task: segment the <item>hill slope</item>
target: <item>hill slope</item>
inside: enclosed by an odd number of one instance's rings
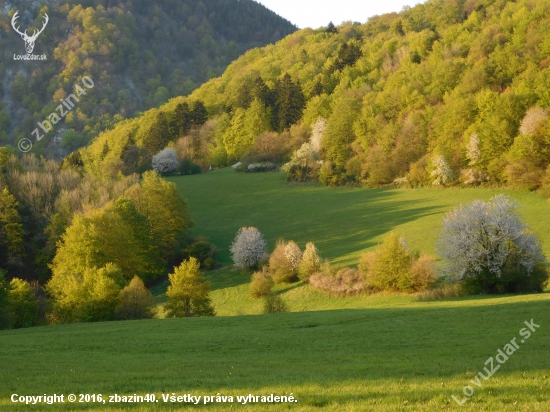
[[[0,95],[4,104],[0,108],[0,145],[13,144],[23,137],[30,138],[37,121],[43,121],[67,95],[71,93],[83,75],[93,78],[96,85],[78,105],[77,114],[69,117],[55,127],[59,130],[67,127],[79,133],[68,133],[62,142],[65,153],[86,144],[89,138],[118,120],[133,116],[138,112],[166,102],[170,97],[187,94],[205,81],[221,74],[229,63],[248,49],[277,41],[297,29],[293,25],[253,0],[207,0],[117,1],[89,0],[83,1],[66,0],[37,2],[26,6],[0,0],[0,50],[3,57],[0,66]],[[11,27],[11,19],[16,10],[20,12],[17,23],[23,30],[28,27],[41,28],[45,12],[49,15],[49,23],[36,42],[34,54],[46,54],[47,61],[14,61],[13,54],[24,54],[24,43]],[[46,140],[51,143],[51,137],[39,143],[35,150],[43,150]]]
[[[432,0],[402,12],[375,17],[364,24],[343,24],[338,33],[309,29],[298,31],[276,44],[250,51],[232,63],[221,77],[213,79],[192,93],[189,100],[203,100],[212,118],[219,116],[213,133],[206,136],[203,152],[190,154],[205,165],[231,162],[247,154],[252,161],[262,158],[259,153],[282,147],[283,155],[273,160],[284,161],[309,137],[309,127],[321,116],[329,121],[323,133],[320,155],[326,164],[317,174],[325,184],[361,183],[373,186],[388,184],[398,178],[408,178],[400,181],[413,185],[458,181],[467,184],[509,184],[533,189],[550,182],[550,175],[544,173],[550,162],[550,129],[546,110],[550,105],[547,87],[550,70],[550,49],[546,34],[550,25],[550,1]],[[87,163],[99,164],[106,140],[113,151],[107,158],[121,157],[124,143],[115,142],[126,128],[135,129],[138,143],[143,140],[156,114],[155,110],[100,137],[86,152]],[[280,131],[296,122],[306,126],[277,137],[266,135],[259,149],[256,136],[266,130]],[[169,118],[182,98],[177,98],[161,108]],[[166,136],[166,144],[179,138],[178,134]]]

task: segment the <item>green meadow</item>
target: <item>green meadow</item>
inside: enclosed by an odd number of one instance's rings
[[[243,226],[256,226],[264,235],[271,251],[278,238],[293,239],[303,248],[308,241],[313,241],[324,258],[328,258],[335,265],[356,265],[362,252],[377,247],[392,229],[405,238],[410,248],[429,254],[435,254],[434,246],[443,217],[452,207],[478,199],[488,200],[493,196],[503,193],[519,201],[519,211],[541,240],[546,256],[550,256],[550,203],[534,193],[496,189],[399,189],[328,188],[320,186],[286,184],[282,173],[237,173],[228,168],[205,174],[171,178],[187,201],[196,224],[194,231],[216,244],[220,251],[219,258],[224,267],[206,274],[212,283],[212,298],[218,315],[226,316],[262,313],[263,303],[248,296],[249,275],[232,269],[229,248],[238,229]],[[399,296],[380,296],[345,298],[328,297],[303,283],[275,287],[292,311],[305,311],[372,307],[381,304],[393,307],[403,304]],[[159,301],[163,300],[165,284],[155,288]]]
[[[256,226],[263,232],[271,249],[278,238],[293,239],[303,247],[308,240],[316,243],[322,256],[339,265],[355,265],[361,252],[376,247],[388,232],[394,230],[406,239],[411,248],[432,254],[442,216],[455,205],[504,193],[520,201],[522,215],[540,237],[546,255],[550,257],[550,204],[532,193],[483,189],[370,190],[355,188],[330,188],[302,185],[287,185],[280,174],[239,174],[227,169],[200,175],[171,178],[187,200],[195,223],[194,235],[202,235],[219,247],[222,267],[206,274],[212,284],[212,298],[218,316],[213,318],[169,319],[49,326],[0,332],[0,410],[14,411],[83,410],[149,410],[356,411],[550,411],[550,293],[526,295],[475,296],[431,302],[417,302],[414,296],[385,294],[343,299],[327,296],[301,283],[275,288],[288,305],[291,312],[262,316],[262,302],[248,297],[249,275],[232,269],[228,248],[237,230],[243,226]],[[27,405],[10,402],[11,395],[102,394],[107,403],[74,403]],[[485,362],[515,337],[519,347],[488,380],[475,380],[478,372],[484,373]],[[164,402],[162,395],[233,396],[235,402],[198,404]],[[296,403],[238,403],[236,396],[294,395]],[[155,394],[158,403],[108,403],[109,395]],[[520,331],[531,318],[540,327],[521,343]],[[461,407],[451,398],[464,399],[463,388],[468,385],[475,391]],[[165,283],[153,288],[159,302],[163,302]]]
[[[315,411],[546,411],[550,409],[550,336],[549,293],[524,296],[480,297],[429,303],[414,303],[410,297],[402,297],[400,305],[393,306],[394,300],[361,309],[335,310],[250,316],[154,320],[65,325],[5,331],[0,333],[3,349],[0,353],[0,409],[14,411],[83,410],[186,410]],[[26,406],[12,404],[9,399],[13,393],[22,395],[99,393],[105,395],[126,395],[154,393],[160,402],[152,404],[67,404]],[[183,403],[163,403],[161,396],[167,394],[217,395],[294,395],[299,402],[291,404],[260,404],[216,403],[193,406]],[[531,317],[540,327],[520,347],[494,375],[478,387],[469,382],[485,367],[485,361],[516,336]],[[462,407],[451,398],[464,399],[463,389],[466,385],[474,386],[475,392]]]
[[[219,258],[222,263],[230,264],[229,247],[238,229],[243,226],[256,226],[266,237],[269,247],[273,248],[278,238],[292,239],[303,247],[307,241],[313,241],[323,257],[330,259],[334,263],[345,265],[355,265],[362,251],[376,247],[388,232],[394,230],[404,237],[411,248],[427,253],[435,254],[434,245],[443,215],[456,205],[479,199],[487,200],[493,196],[503,193],[519,201],[520,212],[542,241],[545,253],[550,257],[550,205],[547,200],[528,192],[497,189],[401,189],[328,188],[321,186],[294,185],[285,183],[284,175],[277,173],[235,173],[230,167],[206,174],[170,178],[188,202],[193,219],[196,223],[195,234],[202,235],[217,245],[221,252]]]

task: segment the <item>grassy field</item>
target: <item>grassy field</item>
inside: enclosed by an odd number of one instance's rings
[[[278,238],[293,239],[303,247],[307,241],[314,241],[322,255],[338,265],[356,265],[361,252],[376,247],[392,229],[405,237],[410,247],[426,253],[435,253],[434,246],[443,215],[455,205],[478,199],[488,199],[503,192],[519,202],[521,214],[538,235],[546,255],[550,257],[550,203],[534,193],[485,189],[451,189],[381,190],[353,188],[334,188],[285,184],[283,175],[275,173],[254,174],[236,173],[230,168],[206,174],[171,178],[188,202],[196,225],[194,232],[205,236],[217,245],[221,252],[219,258],[224,267],[206,275],[212,283],[212,299],[218,315],[227,316],[262,313],[262,302],[248,297],[249,276],[231,268],[229,247],[238,229],[243,226],[256,226],[263,232],[271,249]],[[402,297],[384,297],[330,298],[302,284],[278,286],[276,290],[281,294],[292,312],[373,307],[381,301],[389,307],[402,304]],[[155,289],[160,302],[163,298],[165,284]]]
[[[401,304],[394,307],[395,297],[383,302],[383,297],[371,308],[251,316],[118,322],[54,326],[0,332],[0,409],[14,411],[71,410],[210,410],[305,411],[316,410],[339,411],[544,411],[550,410],[550,316],[548,310],[550,293],[536,295],[468,298],[434,303],[417,303],[401,296]],[[154,393],[160,402],[152,404],[97,404],[17,405],[10,402],[10,395],[99,393],[105,395],[125,395]],[[294,395],[299,402],[291,404],[261,404],[215,403],[193,406],[183,403],[163,403],[161,394],[217,395]],[[479,371],[483,372],[484,363],[515,336],[520,346],[491,378],[478,387],[470,382]],[[521,344],[519,331],[531,317],[541,327]],[[460,408],[451,397],[463,400],[463,387],[467,385],[473,386],[475,393]]]
[[[355,265],[362,251],[376,247],[388,232],[394,230],[405,237],[410,247],[426,253],[435,253],[434,245],[443,215],[456,205],[478,199],[487,199],[502,192],[519,201],[521,212],[540,238],[546,255],[550,257],[550,203],[534,193],[485,189],[436,189],[398,190],[348,188],[329,188],[318,186],[287,185],[281,173],[263,173],[255,174],[235,173],[230,167],[206,174],[171,178],[188,202],[193,219],[196,223],[195,233],[205,236],[220,248],[220,261],[230,264],[229,247],[238,229],[243,226],[256,226],[265,236],[271,249],[278,238],[292,239],[303,247],[307,241],[314,241],[323,256],[338,264]]]
[[[212,298],[218,316],[214,318],[152,320],[63,325],[0,332],[0,410],[14,411],[83,410],[111,411],[124,410],[149,411],[164,410],[339,411],[550,411],[550,293],[512,296],[477,296],[433,302],[416,302],[414,296],[383,294],[345,299],[329,297],[301,283],[275,287],[292,312],[261,316],[262,302],[248,297],[249,275],[232,269],[228,248],[240,226],[257,226],[265,235],[271,248],[279,237],[296,240],[302,247],[309,240],[316,242],[323,256],[340,265],[354,265],[362,251],[376,246],[389,231],[396,230],[412,247],[431,254],[443,214],[456,204],[480,198],[487,199],[502,191],[478,189],[373,190],[287,185],[279,174],[237,174],[228,169],[197,176],[172,178],[188,201],[195,224],[194,234],[204,235],[218,246],[223,267],[206,275],[212,283]],[[74,403],[27,405],[10,402],[11,394],[34,395],[69,394],[101,394],[109,402],[109,395],[155,394],[158,403]],[[522,214],[541,238],[546,255],[550,256],[550,204],[535,195],[522,192],[505,192],[523,205]],[[485,362],[515,337],[520,347],[487,381],[474,377],[486,367]],[[239,403],[235,396],[294,395],[296,403]],[[212,396],[212,402],[205,405],[202,397],[198,404],[164,402],[162,395]],[[522,343],[520,331],[531,318],[541,327]],[[451,396],[464,400],[463,388],[469,384],[475,392],[460,407]],[[235,397],[232,402],[214,402],[217,394]],[[161,302],[166,283],[153,290]]]

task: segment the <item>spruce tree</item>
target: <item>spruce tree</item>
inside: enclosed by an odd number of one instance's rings
[[[258,100],[263,103],[267,107],[273,107],[275,103],[274,94],[272,90],[266,85],[262,77],[258,76],[253,83],[251,94],[252,98]]]
[[[155,154],[159,152],[164,149],[169,141],[170,135],[167,121],[164,112],[160,111],[157,116],[153,124],[149,130],[147,134],[145,139],[144,146],[148,149],[151,154]]]
[[[170,134],[173,139],[175,139],[184,135],[190,130],[191,124],[191,111],[187,102],[177,104],[172,120],[170,123]]]
[[[204,104],[201,100],[197,100],[194,105],[192,113],[192,124],[195,126],[200,126],[204,124],[208,119],[208,113],[206,108]]]
[[[328,25],[326,29],[326,31],[327,33],[336,34],[338,33],[338,29],[335,26],[331,20]]]
[[[305,106],[305,98],[299,81],[295,84],[289,74],[287,72],[280,81],[279,79],[276,84],[276,103],[274,117],[274,128],[280,132],[291,125],[296,123],[302,116],[303,110]]]

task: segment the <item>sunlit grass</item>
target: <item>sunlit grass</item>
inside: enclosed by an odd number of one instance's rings
[[[164,393],[203,395],[294,394],[299,402],[292,405],[250,405],[245,410],[316,410],[320,408],[331,411],[431,411],[435,410],[496,411],[547,411],[550,407],[550,361],[548,357],[550,337],[549,293],[536,295],[464,298],[438,302],[415,302],[408,296],[379,296],[370,302],[373,306],[351,309],[251,316],[158,320],[65,325],[0,332],[3,349],[0,354],[0,408],[7,410],[120,410],[124,409],[149,410],[181,409],[186,410],[229,410],[230,404],[214,404],[192,407],[184,404],[96,405],[13,406],[8,399],[12,394],[95,393],[124,395],[155,393],[158,399]],[[462,388],[485,366],[484,362],[518,334],[525,321],[532,318],[541,326],[499,370],[460,408],[452,399],[452,394],[461,400]]]

